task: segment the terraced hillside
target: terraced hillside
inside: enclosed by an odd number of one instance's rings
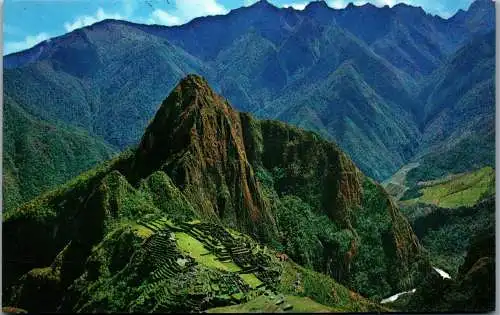
[[[3,295],[10,306],[40,312],[67,311],[120,311],[197,311],[249,302],[266,292],[275,295],[308,297],[327,307],[357,311],[380,310],[379,306],[361,296],[375,300],[413,287],[431,268],[425,253],[409,224],[381,187],[362,174],[338,147],[315,134],[272,121],[257,121],[252,116],[234,111],[226,101],[212,91],[204,79],[197,76],[187,76],[163,103],[147,130],[139,147],[129,151],[20,207],[4,218],[3,227]]]
[[[174,223],[165,217],[155,217],[148,220],[143,219],[135,223],[120,223],[98,244],[93,248],[83,268],[83,274],[74,281],[57,310],[68,312],[110,311],[123,312],[163,312],[182,311],[197,312],[219,306],[252,303],[256,300],[275,298],[277,306],[287,310],[310,312],[320,309],[327,310],[335,309],[345,311],[378,311],[384,308],[354,293],[331,279],[326,288],[335,292],[335,302],[310,292],[311,288],[306,291],[299,291],[287,281],[303,273],[304,285],[322,289],[321,284],[313,283],[311,278],[322,278],[326,276],[310,271],[297,269],[292,261],[280,261],[276,252],[255,242],[249,237],[214,224],[195,222]],[[14,286],[10,301],[11,305],[24,305],[28,310],[35,309],[49,310],[47,301],[52,302],[61,289],[64,278],[63,270],[72,245],[70,244],[49,267],[34,269],[21,278]],[[280,290],[298,296],[286,296],[289,302],[285,304]],[[33,296],[43,295],[46,299],[42,301],[33,300]],[[311,297],[329,305],[325,306],[313,301]]]

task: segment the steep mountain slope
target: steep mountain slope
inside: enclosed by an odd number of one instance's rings
[[[494,28],[494,7],[491,1],[482,0],[447,21],[427,14],[419,8],[403,5],[379,8],[369,5],[333,10],[320,1],[309,4],[305,10],[279,9],[263,0],[249,7],[236,9],[223,16],[198,18],[182,26],[170,27],[142,25],[121,21],[103,21],[40,44],[29,50],[8,56],[4,59],[5,73],[5,90],[30,113],[48,120],[59,120],[82,127],[92,134],[99,135],[113,145],[124,148],[136,143],[164,95],[159,92],[173,88],[175,83],[187,73],[200,73],[239,109],[255,113],[258,117],[280,119],[317,131],[338,143],[367,174],[378,179],[384,179],[393,173],[417,151],[425,117],[417,92],[421,78],[441,66],[446,59],[470,39]],[[359,101],[370,106],[378,114],[366,129],[359,121],[371,121],[371,117],[358,110],[354,114],[351,94],[366,91]],[[334,86],[342,97],[338,97],[324,81],[335,80],[349,63],[356,71],[347,75],[346,80],[356,78],[354,86]],[[313,93],[325,96],[312,104],[302,97]],[[366,156],[367,148],[376,159]],[[381,127],[386,124],[390,127],[388,131]]]
[[[418,310],[422,312],[435,311],[476,312],[491,312],[495,310],[495,254],[495,229],[493,224],[482,228],[473,238],[470,242],[465,260],[459,269],[459,273],[455,279],[444,279],[436,277],[429,277],[417,290],[404,309],[413,311]]]
[[[348,61],[343,64],[325,80],[306,94],[296,96],[296,106],[290,106],[278,116],[282,120],[291,122],[301,127],[314,130],[333,139],[337,139],[342,148],[346,150],[357,163],[361,169],[370,169],[369,174],[377,178],[385,178],[413,155],[417,147],[420,134],[412,114],[394,103],[389,103],[368,82],[354,62]],[[385,157],[373,155],[374,151]],[[395,95],[401,92],[392,91]]]
[[[289,295],[306,295],[328,306],[344,305],[343,310],[381,310],[378,306],[348,291],[329,278],[295,265],[281,253],[279,263],[276,251],[285,252],[296,262],[334,277],[337,281],[366,296],[376,299],[412,287],[430,268],[426,256],[410,226],[382,188],[363,175],[338,147],[314,134],[273,121],[260,121],[232,109],[224,99],[214,93],[203,78],[191,75],[181,81],[161,106],[138,147],[82,175],[65,185],[26,204],[4,219],[4,295],[12,306],[44,311],[140,311],[197,310],[249,301],[263,293],[259,288]],[[239,233],[247,232],[252,238]]]
[[[192,56],[160,39],[119,22],[110,21],[74,31],[43,44],[43,53],[37,61],[22,67],[5,70],[4,89],[13,99],[24,106],[25,110],[46,120],[60,120],[86,129],[89,133],[101,136],[108,142],[122,149],[137,142],[150,117],[155,113],[157,104],[165,97],[149,87],[155,86],[160,90],[170,90],[180,78],[191,72],[204,73],[202,64]]]
[[[438,67],[443,58],[456,47],[450,39],[445,29],[445,20],[425,13],[422,8],[418,8],[402,4],[395,5],[392,9],[388,7],[378,8],[368,2],[358,8],[351,4],[335,18],[339,24],[363,40],[372,48],[374,52],[381,56],[398,68],[415,77],[429,74]]]
[[[486,0],[477,0],[472,2],[467,11],[460,10],[449,20],[456,29],[456,33],[460,34],[469,34],[473,37],[483,34],[488,33],[490,30],[495,29],[495,10],[491,10],[495,5],[494,1]]]
[[[387,6],[378,8],[368,3],[358,8],[350,4],[345,11],[341,11],[337,20],[341,25],[370,45],[374,52],[381,56],[398,68],[415,77],[428,75],[438,68],[447,57],[461,47],[464,43],[477,36],[489,32],[495,28],[494,7],[494,2],[487,0],[474,1],[468,10],[459,13],[447,20],[427,13],[420,7],[415,7],[400,3],[391,8]],[[363,23],[358,23],[362,19]]]
[[[433,265],[438,266],[443,270],[450,274],[453,279],[458,274],[458,270],[464,261],[470,241],[475,235],[483,230],[487,226],[495,224],[495,196],[490,196],[471,206],[463,206],[452,208],[438,207],[434,205],[426,205],[420,204],[402,208],[403,213],[407,215],[417,236],[421,240],[423,245],[429,252]]]
[[[483,36],[478,37],[459,50],[450,60],[434,73],[426,87],[422,90],[421,98],[426,100],[425,111],[425,122],[422,138],[422,143],[417,158],[419,165],[408,172],[406,180],[407,186],[411,188],[419,181],[425,181],[435,179],[448,174],[459,173],[478,169],[482,167],[495,165],[495,44],[495,33],[491,32]]]
[[[36,118],[28,113],[8,96],[4,94],[3,111],[4,124],[3,129],[4,134],[3,145],[3,213],[9,212],[23,203],[89,169],[98,163],[110,158],[115,151],[112,147],[99,140],[92,138],[84,131],[60,123],[56,124],[51,124]]]

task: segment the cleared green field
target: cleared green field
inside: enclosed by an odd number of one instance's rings
[[[291,296],[285,296],[283,300],[285,301],[279,305],[276,305],[276,301],[280,298],[269,296],[260,296],[246,303],[225,307],[215,308],[208,310],[208,313],[253,313],[257,312],[266,313],[279,313],[284,312],[297,313],[320,313],[335,312],[335,309],[320,304],[307,297]],[[292,306],[290,309],[284,310],[288,305]]]
[[[182,232],[176,232],[175,235],[177,244],[181,250],[187,253],[199,263],[207,267],[230,271],[233,272],[237,272],[242,269],[232,262],[223,262],[219,261],[217,257],[205,248],[202,243],[190,235],[186,233]]]
[[[390,178],[383,182],[382,181],[382,185],[390,195],[395,197],[396,199],[400,199],[408,188],[405,184],[408,172],[420,165],[419,163],[411,163],[404,166],[399,170]]]
[[[263,283],[253,274],[241,274],[240,276],[251,288],[255,288]]]
[[[241,268],[231,261],[227,262],[221,262],[215,255],[205,248],[202,243],[187,233],[181,232],[176,232],[175,236],[177,244],[181,250],[187,253],[199,263],[209,268],[214,268],[233,272],[237,272],[241,271]],[[241,274],[240,276],[250,287],[254,288],[263,283],[253,274]]]
[[[472,206],[482,199],[495,193],[495,170],[489,166],[476,171],[457,175],[430,182],[426,182],[421,184],[423,188],[419,189],[423,196],[401,202],[404,205],[409,205],[417,203],[433,204],[445,208],[457,208],[463,206]]]
[[[137,235],[142,238],[145,239],[149,237],[155,233],[151,230],[147,228],[142,225],[138,224],[134,224],[133,227],[136,234]]]

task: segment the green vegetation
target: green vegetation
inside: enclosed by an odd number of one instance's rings
[[[347,9],[334,19],[332,10],[318,11],[323,4],[316,2],[306,14],[274,9],[263,0],[256,7],[234,11],[230,17],[199,18],[187,27],[162,28],[108,20],[54,39],[39,57],[5,58],[5,111],[3,293],[6,304],[33,312],[197,312],[215,308],[221,310],[310,311],[390,311],[360,295],[375,300],[422,285],[408,305],[441,311],[491,309],[493,262],[491,232],[466,250],[471,235],[494,222],[494,198],[476,203],[494,193],[494,171],[490,168],[494,163],[494,33],[491,24],[491,1],[477,1],[471,9],[446,22],[424,14],[412,15],[414,9],[396,5],[388,14],[360,23],[349,19],[371,6]],[[191,75],[182,81],[162,104],[137,147],[82,174],[114,152],[104,141],[91,138],[95,134],[122,149],[136,142],[158,104],[184,73],[203,73],[237,106],[263,117],[278,118],[314,132],[236,112],[199,77]],[[390,188],[396,196],[405,190],[411,226],[382,188],[362,174],[340,147],[368,174],[381,180],[417,156],[419,165],[399,177]],[[449,284],[433,277],[431,264],[450,272],[457,280]],[[474,172],[436,182],[441,176],[480,169]],[[338,146],[320,138],[337,139]],[[337,22],[324,28],[325,20]],[[426,187],[414,186],[424,180]],[[423,249],[413,229],[428,251]],[[72,181],[54,188],[74,176]]]
[[[185,221],[193,219],[195,216],[195,212],[193,207],[186,198],[175,185],[171,179],[163,172],[155,172],[148,177],[148,178],[141,182],[140,189],[144,194],[150,198],[154,205],[164,213],[168,214],[173,220]]]
[[[443,279],[436,274],[429,274],[427,278],[418,287],[416,292],[407,303],[399,309],[406,311],[421,312],[437,311],[490,312],[495,309],[495,229],[494,224],[481,227],[468,244],[467,253],[464,260],[461,264],[457,274],[451,279]]]
[[[405,193],[408,189],[407,184],[407,174],[413,169],[419,166],[419,163],[412,163],[405,165],[400,169],[392,176],[388,179],[381,183],[386,191],[397,200],[401,199]]]
[[[410,199],[412,196],[412,191],[408,191],[402,199],[405,200],[402,204],[407,205],[418,203],[433,204],[445,208],[455,208],[463,206],[472,206],[481,200],[495,193],[495,170],[490,167],[486,167],[479,170],[471,172],[449,176],[443,179],[420,183],[414,190],[418,189],[420,196],[414,199]]]
[[[410,182],[415,179],[409,176],[415,170],[414,176],[426,168],[428,161],[424,160],[424,164],[411,169],[407,177],[402,178],[403,183],[412,187],[406,190],[399,203],[403,212],[409,219],[416,234],[428,252],[432,265],[444,270],[450,274],[452,278],[457,277],[459,266],[463,263],[471,237],[494,222],[495,169],[487,167],[464,173],[456,174],[449,174],[443,177],[430,176],[433,180],[416,183]],[[446,160],[447,156],[439,156],[440,161]],[[395,177],[388,182],[393,182],[398,179]],[[438,174],[442,174],[441,170]]]
[[[254,274],[240,274],[240,276],[244,281],[246,283],[252,288],[256,288],[263,284],[263,282],[257,278]]]
[[[414,231],[421,241],[423,245],[429,252],[429,256],[433,265],[448,272],[452,277],[456,276],[465,256],[471,237],[495,222],[495,197],[491,197],[471,207],[464,206],[450,209],[436,207],[419,204],[403,208],[404,213],[410,218]]]
[[[326,277],[322,274],[300,266],[292,262],[284,263],[284,269],[279,286],[279,291],[287,295],[304,296],[308,296],[312,298],[316,301],[322,304],[332,308],[336,311],[343,312],[365,312],[370,310],[381,311],[387,311],[389,310],[364,298],[335,281],[331,277]]]
[[[162,99],[186,73],[196,73],[209,78],[211,84],[240,109],[266,118],[282,120],[313,131],[338,142],[366,174],[379,180],[385,179],[429,145],[453,143],[456,138],[437,139],[443,130],[454,132],[461,130],[471,131],[466,135],[474,135],[485,120],[470,121],[468,117],[487,117],[489,125],[494,114],[494,104],[478,86],[484,83],[494,90],[494,61],[494,13],[491,3],[483,1],[482,8],[468,11],[449,28],[447,21],[423,14],[419,8],[398,7],[391,9],[391,15],[379,10],[370,10],[371,21],[364,19],[366,8],[349,9],[340,16],[325,6],[318,8],[319,15],[277,10],[268,5],[260,12],[258,8],[246,8],[223,17],[200,19],[185,27],[168,28],[108,20],[58,37],[42,57],[30,51],[6,57],[4,79],[5,91],[27,111],[49,122],[57,120],[80,127],[121,149],[137,142]],[[445,117],[450,106],[457,117]],[[414,21],[426,26],[424,31],[414,25]],[[422,149],[420,138],[430,139]],[[489,32],[490,37],[470,42]],[[338,22],[333,26],[327,24],[334,19]]]
[[[224,270],[232,272],[237,272],[241,270],[239,267],[232,262],[222,262],[217,259],[217,256],[212,253],[205,248],[202,243],[191,236],[185,233],[181,232],[182,233],[175,233],[175,237],[179,248],[190,255],[192,257],[198,262],[208,268],[212,268]]]
[[[486,125],[492,128],[484,134],[469,137],[460,141],[449,149],[445,150],[438,149],[424,156],[421,161],[419,166],[409,171],[405,182],[411,187],[418,182],[434,180],[450,174],[455,174],[477,170],[486,166],[495,167],[495,140],[494,124],[491,122]]]
[[[273,299],[268,295],[260,296],[246,303],[231,306],[209,309],[207,313],[253,313],[257,312],[262,313],[288,312],[293,313],[329,313],[334,312],[334,309],[320,304],[306,297],[288,296],[288,295],[283,298],[284,302],[279,305],[276,305],[277,298]],[[290,309],[284,310],[287,305],[293,306]]]
[[[3,114],[4,119],[3,134],[3,213],[9,212],[25,202],[57,186],[111,157],[115,151],[112,147],[97,139],[92,137],[84,131],[61,123],[49,123],[31,115],[11,99],[8,95],[4,95]]]

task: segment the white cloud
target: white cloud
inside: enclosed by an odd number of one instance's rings
[[[105,12],[102,8],[98,8],[97,12],[93,16],[87,15],[79,16],[72,22],[65,22],[64,26],[67,32],[69,32],[82,27],[87,26],[106,19],[124,19],[124,16],[117,13],[110,14]]]
[[[165,11],[161,9],[158,9],[154,10],[147,22],[150,24],[159,24],[168,26],[181,24],[181,21],[179,17],[172,15]]]
[[[84,15],[76,17],[74,20],[64,23],[64,29],[69,32],[79,28],[87,26],[106,19],[126,19],[144,23],[170,25],[177,25],[185,23],[197,17],[202,16],[224,14],[229,11],[215,0],[174,0],[175,9],[170,12],[160,9],[155,9],[148,18],[133,17],[136,9],[136,1],[132,0],[121,0],[123,5],[122,9],[118,12],[113,13],[107,12],[101,7],[92,15]],[[11,41],[5,42],[4,50],[4,54],[20,51],[31,47],[51,37],[48,33],[43,32],[32,36],[26,36],[24,40],[20,41]],[[7,26],[6,33],[13,33],[15,30]],[[51,0],[54,1],[71,1],[69,0]]]
[[[375,1],[376,4],[380,6],[384,6],[387,5],[391,7],[395,5],[396,4],[396,0],[379,0]],[[401,1],[404,2],[406,1]]]
[[[134,0],[123,0],[123,10],[126,17],[131,17],[134,12],[137,6],[137,2]]]
[[[175,4],[178,11],[185,17],[192,18],[200,16],[210,15],[214,15],[227,13],[227,9],[215,0],[175,0]]]
[[[177,25],[185,23],[197,17],[204,16],[225,14],[229,11],[224,6],[220,4],[215,0],[175,0],[175,8],[169,12],[165,10],[159,9],[154,10],[147,22],[152,23],[170,25]]]
[[[4,48],[4,54],[7,54],[23,50],[31,47],[37,44],[50,38],[50,35],[44,32],[31,36],[26,36],[24,40],[20,41],[14,41],[6,42]]]
[[[286,8],[292,7],[293,9],[298,10],[304,10],[308,3],[306,2],[304,3],[298,3],[284,4],[283,7]]]
[[[447,10],[438,9],[437,12],[438,15],[445,19],[447,19],[451,17],[455,14],[455,12],[451,12]]]
[[[348,1],[340,0],[332,0],[328,2],[328,4],[329,6],[335,9],[341,9],[346,7]]]

